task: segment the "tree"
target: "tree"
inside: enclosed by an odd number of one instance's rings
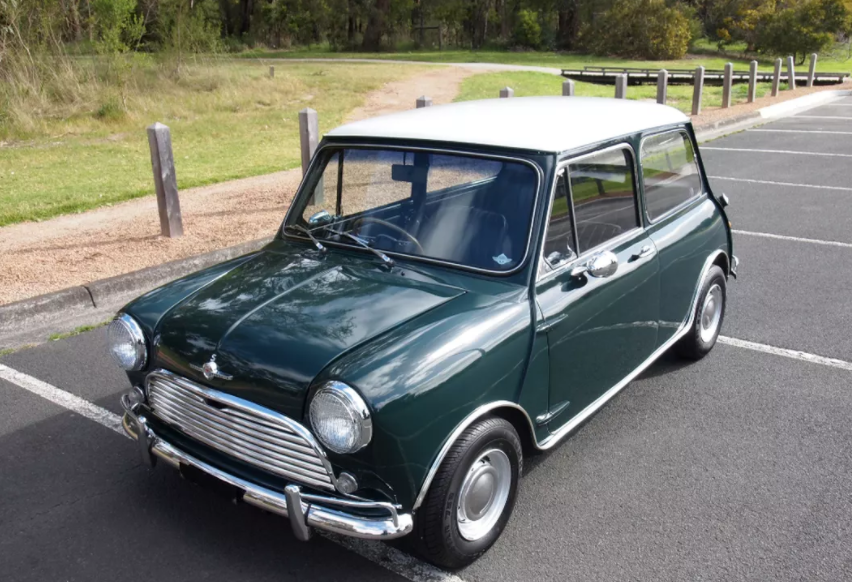
[[[757,26],[756,47],[760,52],[776,55],[794,55],[800,63],[804,62],[808,54],[825,50],[833,44],[836,34],[848,30],[850,15],[842,0],[806,0],[776,12],[764,15]]]

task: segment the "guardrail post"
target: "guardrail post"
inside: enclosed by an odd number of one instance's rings
[[[733,71],[733,63],[727,62],[724,67],[723,85],[722,104],[722,108],[729,108],[732,104],[732,93]]]
[[[657,103],[662,104],[666,104],[667,100],[667,91],[668,79],[669,75],[666,69],[662,69],[658,72],[657,81],[657,88],[656,99]]]
[[[275,70],[274,66],[270,66],[269,69],[269,76],[270,78],[274,78],[275,72]]]
[[[749,75],[748,95],[747,99],[748,103],[752,103],[756,100],[757,76],[758,62],[754,60],[750,62]]]
[[[510,98],[514,96],[514,90],[508,86],[501,89],[500,88],[499,97],[502,98]]]
[[[565,80],[562,85],[562,96],[575,96],[575,84],[573,80]]]
[[[422,108],[432,106],[433,103],[432,98],[424,95],[417,98],[416,103],[416,108]]]
[[[795,90],[796,88],[795,72],[794,63],[794,56],[788,56],[787,59],[788,85],[788,90]]]
[[[697,117],[701,112],[705,69],[702,65],[696,68],[694,76],[694,86],[692,108],[692,115]]]
[[[149,144],[162,235],[171,238],[182,236],[183,232],[181,212],[175,172],[174,161],[169,127],[157,122],[147,128],[147,132]]]
[[[627,74],[620,74],[615,76],[615,98],[620,99],[626,99],[627,91],[627,84],[628,78]]]
[[[306,173],[312,157],[317,147],[319,139],[318,119],[318,115],[316,111],[310,108],[299,111],[299,125],[301,149],[301,159],[303,175]]]
[[[810,55],[810,60],[808,76],[807,81],[807,87],[812,87],[814,84],[815,75],[818,56],[815,52]]]
[[[777,97],[779,92],[780,84],[780,79],[782,60],[779,58],[777,58],[774,65],[774,71],[772,84],[771,97]]]

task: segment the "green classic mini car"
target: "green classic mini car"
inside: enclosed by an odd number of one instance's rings
[[[235,498],[289,518],[295,537],[306,541],[315,529],[379,541],[406,536],[420,556],[443,567],[458,568],[476,559],[498,539],[513,510],[525,456],[554,447],[669,348],[695,360],[712,350],[724,319],[727,279],[737,271],[724,197],[711,193],[689,119],[675,109],[643,102],[603,99],[543,97],[488,100],[425,108],[349,124],[329,132],[321,142],[276,238],[260,251],[211,267],[148,293],[127,305],[107,329],[111,352],[127,373],[133,388],[122,399],[125,429],[150,465],[163,460],[196,482],[216,484]]]

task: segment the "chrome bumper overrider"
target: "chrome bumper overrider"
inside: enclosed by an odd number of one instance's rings
[[[143,413],[137,413],[139,405],[128,395],[124,395],[121,400],[125,413],[122,424],[125,432],[139,444],[141,456],[149,466],[153,466],[158,458],[179,469],[181,465],[188,465],[204,472],[243,491],[242,500],[252,505],[289,518],[295,536],[302,541],[310,538],[312,528],[347,536],[368,539],[384,540],[397,538],[410,533],[413,528],[412,515],[399,513],[392,503],[351,500],[304,493],[298,485],[287,485],[283,493],[260,486],[225,472],[179,449],[156,435],[149,425]],[[350,514],[327,506],[366,510],[383,510],[388,514],[388,518],[373,518]],[[299,507],[298,512],[291,512],[290,508]]]
[[[732,275],[736,278],[737,278],[737,270],[739,265],[739,261],[738,257],[734,256],[732,258],[732,262],[730,270]]]

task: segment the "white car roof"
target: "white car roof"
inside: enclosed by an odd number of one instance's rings
[[[657,127],[687,122],[690,118],[674,108],[649,102],[622,99],[578,97],[524,97],[470,101],[411,110],[377,117],[340,126],[328,133],[328,137],[381,138],[438,141],[554,152],[560,152]]]

